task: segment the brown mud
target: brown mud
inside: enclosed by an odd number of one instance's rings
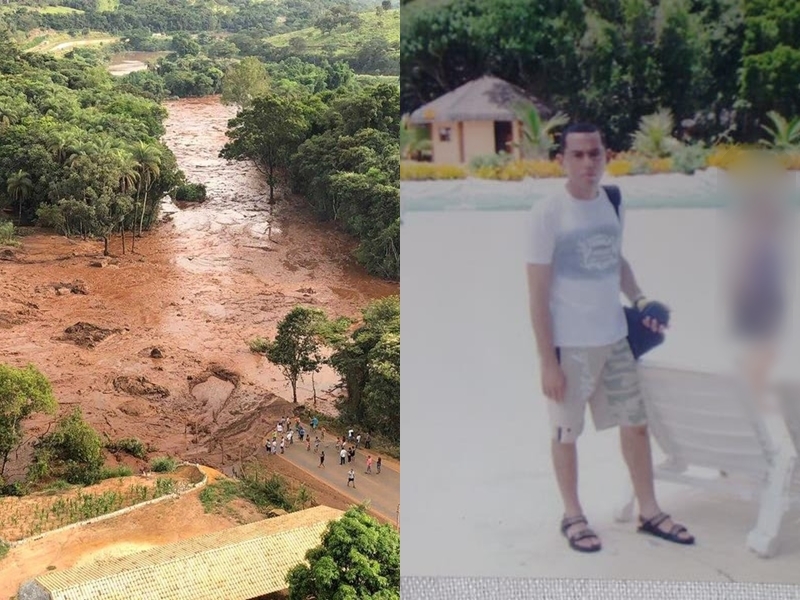
[[[32,362],[51,380],[63,414],[78,404],[89,422],[109,438],[136,437],[163,453],[227,470],[229,465],[253,454],[278,417],[291,412],[291,390],[279,370],[248,350],[247,341],[257,336],[274,337],[278,321],[297,303],[313,305],[333,316],[360,317],[360,310],[372,300],[399,292],[399,285],[372,278],[351,257],[356,243],[329,224],[318,224],[302,200],[281,190],[269,240],[267,189],[256,169],[247,163],[231,162],[216,157],[226,141],[224,128],[236,112],[213,97],[169,102],[166,141],[190,181],[206,184],[210,200],[202,204],[178,207],[166,200],[160,224],[136,241],[135,252],[123,254],[119,237],[110,241],[111,259],[102,258],[103,242],[71,239],[33,228],[21,238],[22,245],[0,251],[0,362],[21,366]],[[26,443],[12,458],[5,475],[19,475],[30,453],[29,440],[43,432],[52,418],[36,417],[26,431]],[[315,376],[317,392],[333,387],[339,378],[325,370]],[[311,383],[309,379],[298,386],[301,402],[311,398]],[[320,408],[332,412],[330,396],[320,399]]]

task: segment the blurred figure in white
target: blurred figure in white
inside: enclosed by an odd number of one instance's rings
[[[726,197],[730,198],[727,243],[723,255],[726,261],[725,296],[727,301],[728,319],[738,352],[738,364],[764,407],[769,407],[769,398],[765,395],[772,370],[778,357],[783,334],[786,330],[792,297],[790,279],[792,269],[790,244],[794,226],[790,199],[794,186],[776,156],[763,153],[751,153],[731,171],[727,179]]]

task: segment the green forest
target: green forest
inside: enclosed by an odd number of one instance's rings
[[[791,122],[800,112],[800,35],[800,4],[776,0],[576,0],[413,0],[403,3],[401,103],[403,114],[487,72],[521,86],[556,111],[563,111],[573,118],[601,123],[614,150],[625,150],[642,117],[669,108],[682,138],[711,143],[721,140],[740,143],[758,143],[769,111],[775,111]]]
[[[11,209],[19,225],[34,223],[53,227],[64,234],[103,239],[107,243],[110,236],[117,233],[141,231],[152,223],[157,215],[160,197],[184,182],[172,152],[159,141],[166,112],[157,102],[129,92],[124,92],[103,67],[77,56],[59,59],[49,55],[22,53],[7,35],[0,34],[0,180],[6,183],[0,190],[0,205]]]

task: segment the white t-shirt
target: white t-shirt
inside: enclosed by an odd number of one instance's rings
[[[535,203],[529,213],[527,263],[553,265],[550,306],[553,323],[554,345],[561,347],[595,347],[614,343],[627,336],[627,324],[620,299],[622,231],[624,223],[624,206],[620,206],[620,222],[603,188],[593,200],[576,200],[566,189]]]

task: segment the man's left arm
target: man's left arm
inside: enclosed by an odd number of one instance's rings
[[[621,257],[621,289],[631,303],[631,304],[635,305],[638,300],[644,298],[644,296],[636,281],[633,271],[628,261],[623,257]]]
[[[642,323],[655,332],[663,332],[667,325],[669,309],[659,302],[648,300],[639,287],[637,283],[631,267],[627,260],[621,256],[621,290],[627,297],[633,306],[640,311],[646,311]],[[652,317],[648,314],[654,310],[657,311]],[[660,312],[663,313],[661,317],[654,316]]]

